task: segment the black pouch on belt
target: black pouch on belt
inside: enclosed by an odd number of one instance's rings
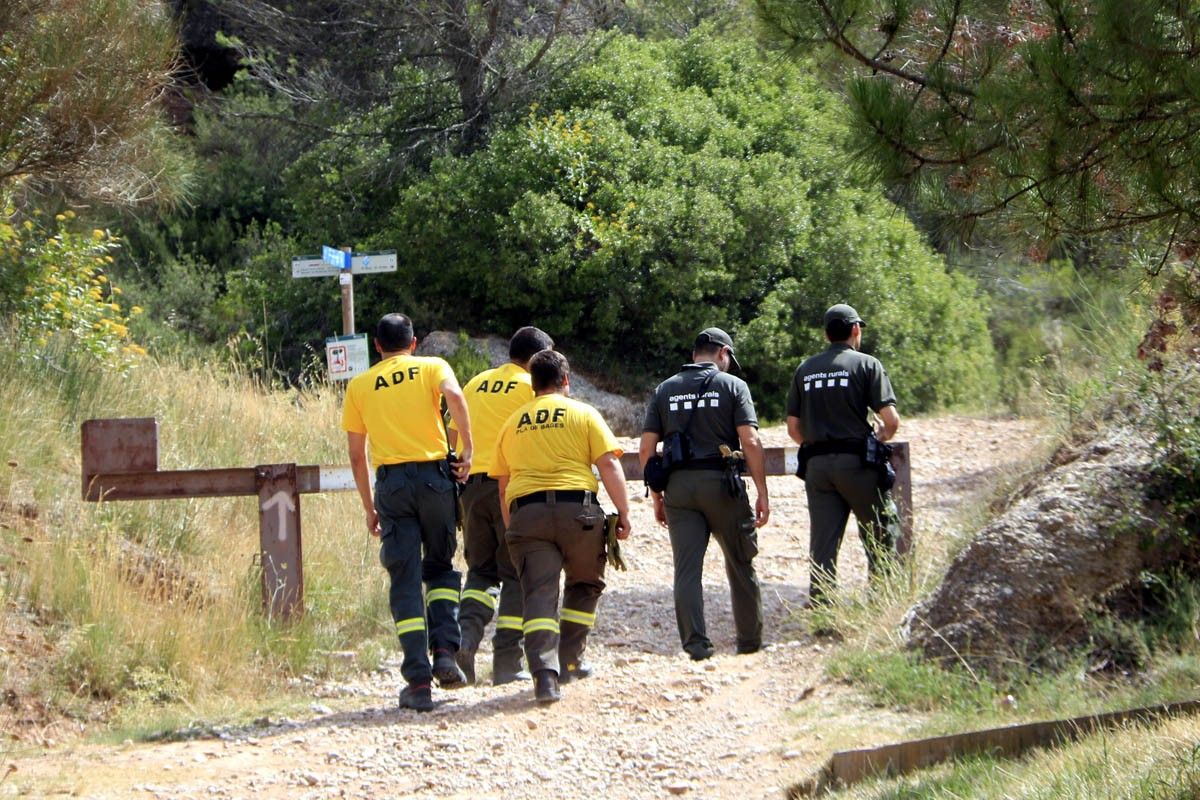
[[[865,465],[874,468],[878,475],[878,488],[883,491],[889,491],[895,485],[896,475],[891,463],[892,447],[884,442],[879,441],[873,432],[868,432],[864,457]]]

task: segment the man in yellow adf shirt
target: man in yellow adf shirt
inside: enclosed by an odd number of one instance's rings
[[[493,462],[494,448],[502,425],[514,411],[535,398],[528,370],[529,360],[539,351],[554,347],[551,337],[537,327],[525,326],[515,332],[509,342],[509,362],[476,375],[463,388],[477,444],[470,475],[462,491],[464,553],[468,572],[462,595],[459,619],[463,640],[456,657],[470,684],[475,682],[475,655],[487,625],[496,614],[496,626],[493,642],[493,685],[500,685],[531,677],[523,671],[521,646],[523,614],[521,588],[508,551],[497,480],[487,474]],[[457,429],[450,424],[450,445],[456,445]]]
[[[591,468],[594,463],[618,512],[617,538],[627,539],[631,531],[624,474],[619,459],[622,452],[605,421],[593,407],[569,398],[569,365],[564,355],[548,349],[532,357],[529,367],[535,399],[515,412],[502,428],[490,474],[498,478],[501,505],[507,527],[506,539],[523,589],[525,651],[534,680],[535,699],[542,704],[560,700],[559,683],[587,677],[591,670],[582,660],[588,634],[595,621],[598,602],[605,585],[605,516],[594,495],[599,487]],[[558,607],[560,575],[566,573],[561,614]]]
[[[461,575],[452,565],[455,548],[455,480],[465,479],[470,472],[473,446],[469,415],[464,397],[451,367],[441,358],[413,356],[417,342],[410,319],[400,314],[388,314],[377,323],[374,341],[382,361],[351,380],[347,388],[341,427],[347,432],[351,465],[370,534],[381,539],[380,560],[390,577],[389,604],[404,655],[401,671],[407,684],[399,698],[400,707],[424,711],[432,710],[431,677],[436,677],[442,689],[459,688],[467,683],[454,658],[460,643],[458,608]],[[458,431],[459,460],[448,461],[449,447],[440,409],[443,397]],[[370,470],[375,474],[373,499]]]

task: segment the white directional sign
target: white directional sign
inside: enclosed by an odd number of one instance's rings
[[[348,380],[356,375],[369,369],[369,354],[366,334],[353,334],[344,336],[326,338],[326,355],[331,380],[338,381]]]
[[[398,264],[395,250],[358,253],[352,255],[350,272],[356,275],[397,271]],[[322,277],[339,275],[340,269],[326,261],[322,255],[303,255],[292,258],[292,278]]]

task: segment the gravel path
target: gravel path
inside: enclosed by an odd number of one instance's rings
[[[782,790],[812,772],[833,750],[819,721],[868,717],[875,738],[839,746],[867,746],[911,730],[915,722],[863,706],[860,697],[822,675],[830,640],[809,637],[798,609],[807,588],[807,511],[801,482],[791,477],[770,478],[773,516],[760,535],[759,573],[764,589],[767,645],[761,653],[735,657],[731,614],[719,549],[711,545],[705,572],[708,623],[718,655],[696,665],[679,652],[671,599],[670,551],[666,531],[655,524],[639,483],[631,485],[634,533],[625,550],[630,570],[611,573],[589,649],[598,676],[564,687],[562,701],[548,708],[534,707],[529,686],[473,687],[450,693],[434,690],[438,707],[429,715],[395,709],[399,660],[390,660],[383,671],[348,683],[312,685],[311,718],[275,721],[198,740],[157,745],[75,746],[17,762],[18,772],[0,784],[0,796],[53,791],[95,798],[506,798],[602,797],[608,800],[675,796],[746,799],[783,796]],[[1029,421],[943,417],[905,421],[901,434],[911,445],[918,543],[936,536],[963,501],[988,485],[997,472],[1029,460],[1045,432]],[[848,535],[839,566],[842,582],[853,587],[864,582],[865,562],[856,536]],[[766,445],[786,445],[786,431],[777,427],[764,432]],[[490,660],[481,649],[480,677],[488,677]]]

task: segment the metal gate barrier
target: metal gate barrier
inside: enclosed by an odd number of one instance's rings
[[[356,490],[350,466],[298,466],[292,463],[214,469],[158,470],[158,423],[153,417],[85,420],[81,429],[82,498],[88,502],[242,496],[258,497],[263,606],[269,616],[288,621],[303,613],[302,537],[299,494]],[[894,442],[892,462],[898,476],[893,493],[900,515],[902,536],[896,545],[902,555],[911,548],[912,522],[911,474],[908,443]],[[793,475],[797,467],[797,446],[765,448],[767,475]],[[621,457],[627,481],[643,477],[636,451]]]

